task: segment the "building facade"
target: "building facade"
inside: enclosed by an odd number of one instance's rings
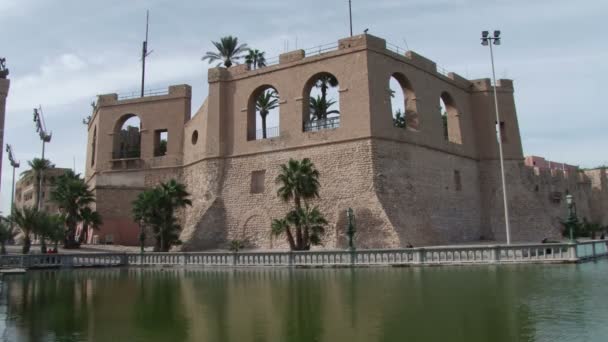
[[[489,79],[468,80],[454,73],[441,73],[434,62],[410,51],[403,54],[388,50],[385,40],[369,35],[360,35],[341,40],[329,49],[311,53],[299,50],[281,54],[278,64],[252,70],[248,65],[209,69],[209,95],[199,110],[191,117],[191,88],[186,85],[171,86],[166,93],[139,98],[123,99],[116,94],[100,95],[88,128],[86,179],[96,194],[96,208],[105,221],[99,233],[102,239],[108,234],[115,243],[136,244],[139,228],[131,218],[131,203],[141,191],[173,178],[185,183],[194,203],[181,212],[183,250],[221,249],[232,239],[245,240],[252,247],[268,249],[288,247],[283,238],[270,238],[271,219],[283,217],[290,207],[276,196],[278,167],[290,159],[310,158],[320,172],[320,198],[315,201],[330,223],[322,245],[326,248],[343,248],[346,244],[346,209],[354,208],[357,230],[356,245],[361,248],[417,246],[490,240],[505,241],[505,234],[496,127],[500,127],[503,138],[513,241],[539,241],[545,237],[559,238],[560,220],[567,213],[564,195],[571,192],[577,201],[579,215],[607,224],[606,170],[568,173],[525,166],[515,106],[512,80],[499,80],[497,86],[501,123],[497,125],[494,114],[493,87]],[[338,81],[336,93],[339,114],[315,119],[310,100],[313,88],[330,75]],[[279,125],[269,138],[259,139],[256,99],[270,88],[278,94]],[[406,128],[395,127],[389,84],[391,77],[396,79],[404,94]],[[139,142],[129,133],[129,146],[139,146],[135,151],[124,153],[125,122],[135,117],[139,118]],[[164,135],[165,148],[162,154],[157,153]]]
[[[56,178],[71,170],[67,168],[59,168],[53,167],[44,171],[41,192],[41,209],[50,213],[58,213],[59,209],[56,204],[50,200],[50,194],[54,187],[53,184]],[[17,208],[30,207],[36,207],[37,203],[37,196],[35,184],[34,185],[35,180],[31,179],[27,179],[23,177],[17,181],[15,187],[15,201],[14,203]]]

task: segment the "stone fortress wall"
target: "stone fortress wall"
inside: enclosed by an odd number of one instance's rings
[[[271,219],[282,217],[289,208],[277,198],[275,180],[280,166],[291,158],[311,158],[321,173],[320,199],[315,201],[330,223],[323,247],[345,247],[346,208],[353,207],[357,223],[357,245],[362,248],[414,246],[478,241],[482,239],[504,241],[503,209],[493,104],[493,87],[488,79],[469,81],[454,73],[440,74],[435,63],[411,51],[401,54],[388,50],[384,40],[370,35],[361,35],[340,40],[333,50],[308,56],[302,49],[280,55],[278,64],[252,70],[246,65],[208,70],[209,96],[195,115],[190,115],[191,91],[188,85],[171,86],[165,94],[133,99],[119,99],[116,94],[100,95],[89,126],[86,178],[97,195],[97,210],[105,217],[101,234],[110,234],[116,243],[136,244],[139,228],[131,219],[131,203],[139,192],[171,178],[184,182],[192,194],[193,205],[181,213],[183,250],[220,249],[233,239],[247,240],[253,248],[286,248],[285,241],[271,239],[269,232]],[[513,241],[538,241],[545,237],[558,238],[560,234],[559,218],[567,212],[564,199],[566,191],[575,195],[580,216],[606,223],[607,193],[605,169],[561,174],[525,167],[511,80],[500,80],[497,86],[501,116]],[[317,76],[325,73],[333,74],[339,81],[340,120],[337,128],[307,131],[309,93]],[[277,137],[255,140],[255,97],[269,87],[276,89],[280,98],[280,126]],[[117,155],[117,136],[124,121],[135,114],[141,121],[141,153],[137,157]],[[398,80],[406,95],[408,129],[394,127],[388,85],[391,75]],[[448,140],[444,135],[439,105],[440,97],[447,104]],[[159,132],[168,132],[167,152],[161,156],[157,154]]]

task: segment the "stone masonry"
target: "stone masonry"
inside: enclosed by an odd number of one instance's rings
[[[89,125],[86,178],[97,196],[96,208],[105,219],[99,233],[102,242],[109,233],[115,243],[136,244],[139,227],[131,219],[131,203],[140,191],[172,178],[185,183],[194,204],[181,212],[183,250],[203,250],[223,248],[233,239],[245,240],[251,248],[274,249],[287,247],[283,238],[270,238],[271,219],[283,217],[289,207],[277,198],[275,181],[280,165],[291,159],[310,158],[321,173],[320,199],[314,200],[330,223],[323,244],[323,248],[345,248],[346,208],[354,208],[357,228],[356,244],[360,248],[381,248],[474,242],[481,240],[505,241],[504,223],[492,85],[488,79],[468,80],[454,73],[439,74],[435,63],[411,51],[401,55],[388,50],[384,40],[370,35],[361,35],[340,40],[332,50],[307,57],[302,49],[281,55],[278,64],[252,70],[246,65],[208,70],[209,95],[195,115],[191,116],[191,91],[188,85],[171,86],[166,94],[121,100],[116,94],[100,95]],[[501,116],[513,241],[538,241],[545,238],[560,238],[560,221],[566,214],[565,194],[572,193],[576,199],[579,216],[608,225],[608,192],[605,169],[580,172],[576,170],[549,170],[525,166],[515,107],[513,81],[501,79],[496,86]],[[326,129],[306,130],[310,115],[308,107],[310,90],[319,76],[328,74],[337,77],[340,112],[339,124]],[[280,129],[277,137],[256,140],[255,96],[271,86],[280,96]],[[125,120],[134,116],[140,119],[141,155],[117,159],[118,137]],[[387,87],[391,75],[398,79],[406,95],[408,129],[395,127],[392,120],[391,99]],[[160,131],[168,134],[166,154],[159,156],[154,153]],[[445,136],[439,105],[440,97],[446,103],[448,140]]]

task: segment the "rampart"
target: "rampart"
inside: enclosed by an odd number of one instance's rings
[[[248,65],[209,69],[209,95],[195,115],[190,117],[191,90],[188,85],[172,86],[166,93],[134,99],[119,99],[117,94],[101,95],[89,126],[86,175],[97,196],[97,210],[105,217],[101,234],[109,234],[118,243],[135,244],[139,228],[131,219],[131,203],[139,192],[164,180],[175,178],[185,183],[192,194],[193,206],[184,210],[181,217],[183,250],[198,250],[224,247],[230,239],[247,240],[250,246],[265,249],[286,247],[284,241],[270,238],[270,221],[284,215],[289,207],[277,198],[275,180],[281,164],[292,158],[311,158],[321,173],[320,197],[316,202],[330,223],[324,247],[345,247],[346,208],[354,208],[357,224],[357,246],[368,248],[416,246],[477,241],[481,239],[504,241],[504,225],[495,127],[500,127],[504,145],[513,241],[532,241],[560,237],[560,222],[567,210],[563,199],[566,192],[576,196],[580,215],[593,220],[606,220],[606,171],[552,176],[525,166],[515,106],[512,80],[500,80],[497,87],[501,121],[497,126],[494,115],[493,86],[488,79],[468,80],[456,74],[440,72],[435,63],[411,51],[401,54],[388,49],[385,40],[369,35],[359,35],[316,50],[297,50],[281,55],[276,64],[252,70]],[[313,120],[310,105],[311,91],[320,78],[330,75],[336,78],[339,116]],[[271,136],[260,138],[257,125],[256,98],[270,88],[278,94],[279,125]],[[403,90],[407,128],[395,127],[388,84],[393,76]],[[140,119],[140,142],[126,142],[122,128],[126,121],[135,115]]]

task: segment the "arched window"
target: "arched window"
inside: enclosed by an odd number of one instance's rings
[[[413,129],[411,130],[419,130],[419,119],[416,107],[416,100],[414,91],[412,86],[408,79],[402,74],[398,73],[394,73],[389,80],[389,90],[388,90],[391,101],[391,109],[393,120],[394,127]]]
[[[316,131],[324,129],[332,129],[340,127],[339,82],[335,76],[327,72],[323,72],[312,77],[306,84],[303,97],[304,103],[303,113],[304,131]]]
[[[449,93],[443,92],[440,98],[440,108],[442,121],[443,135],[446,140],[453,143],[462,144],[462,139],[460,127],[460,114],[457,108],[453,99]]]
[[[96,147],[97,129],[95,125],[94,130],[93,138],[91,144],[91,158],[90,165],[93,166],[94,166],[95,161]]]
[[[280,100],[278,91],[273,86],[265,85],[258,88],[253,92],[248,104],[247,131],[247,136],[248,140],[256,140],[274,138],[280,136]]]
[[[135,114],[126,114],[117,121],[114,131],[113,159],[136,158],[140,158],[141,154],[141,121]]]

